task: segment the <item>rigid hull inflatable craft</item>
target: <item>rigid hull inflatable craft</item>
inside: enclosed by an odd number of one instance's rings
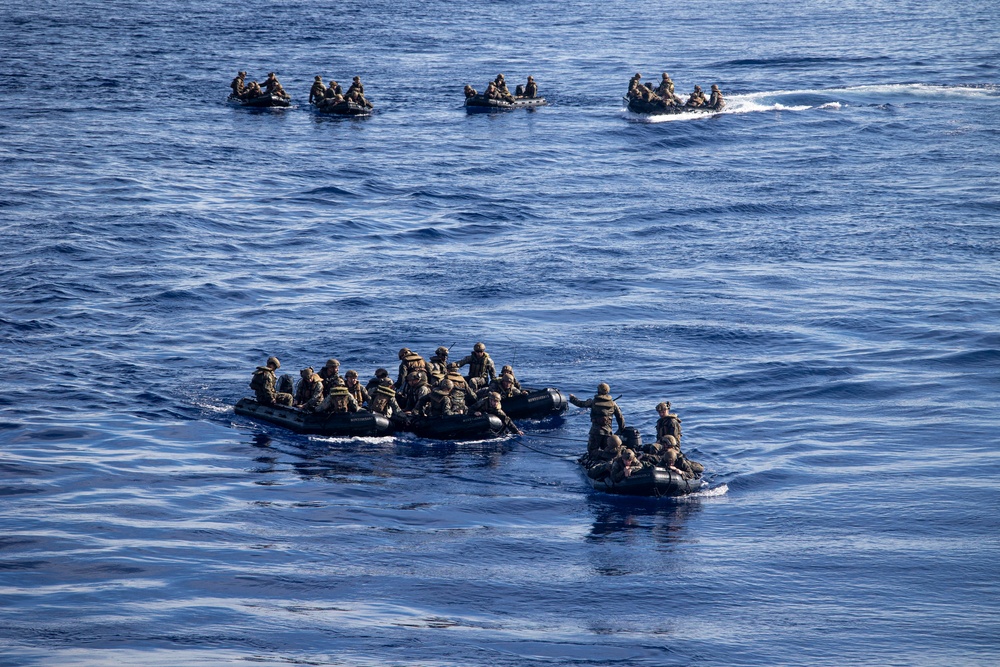
[[[483,112],[520,109],[525,108],[534,108],[547,105],[545,98],[538,97],[534,98],[520,97],[515,98],[513,102],[502,100],[489,98],[482,94],[477,94],[466,98],[465,103],[466,110],[469,112]]]
[[[331,414],[308,413],[289,407],[277,405],[263,405],[250,398],[242,398],[234,407],[236,414],[275,424],[301,434],[332,436],[381,436],[393,434],[395,427],[386,417],[363,411],[353,413]]]
[[[234,105],[257,108],[282,107],[289,107],[291,104],[290,97],[276,94],[266,94],[250,98],[241,98],[231,94],[228,98],[229,102]]]
[[[236,414],[277,425],[301,434],[337,437],[370,437],[391,435],[398,430],[410,431],[423,438],[445,440],[478,440],[496,438],[503,430],[503,425],[496,416],[485,414],[480,416],[460,415],[429,419],[419,419],[401,429],[386,417],[363,410],[357,412],[333,414],[309,413],[289,407],[277,405],[263,405],[250,398],[242,398],[234,407]]]
[[[634,113],[646,115],[666,115],[689,114],[709,114],[721,112],[721,108],[715,108],[707,106],[697,107],[676,104],[672,105],[667,105],[660,101],[649,102],[636,98],[627,99],[628,110]]]

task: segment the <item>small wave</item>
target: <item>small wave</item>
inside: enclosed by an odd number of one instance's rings
[[[683,497],[682,500],[701,498],[719,497],[728,493],[729,489],[727,484],[724,483],[715,487],[702,488],[703,489]]]

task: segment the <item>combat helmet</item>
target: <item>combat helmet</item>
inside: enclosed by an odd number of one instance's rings
[[[601,395],[606,395],[610,394],[610,387],[607,383],[601,382],[597,387],[597,393]]]

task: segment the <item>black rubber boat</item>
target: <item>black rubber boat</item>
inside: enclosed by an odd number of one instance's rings
[[[614,494],[634,496],[661,497],[683,496],[700,490],[703,486],[703,482],[700,478],[686,479],[679,474],[665,468],[649,466],[633,473],[619,482],[614,482],[610,476],[600,480],[586,477],[595,490]]]
[[[484,414],[477,417],[470,415],[457,415],[436,418],[420,419],[409,425],[407,429],[422,438],[442,440],[480,440],[498,437],[504,428],[499,418],[493,415]]]
[[[305,434],[348,437],[353,436],[380,436],[391,435],[396,428],[386,417],[365,411],[331,415],[308,413],[290,407],[271,405],[262,405],[250,398],[242,398],[233,408],[237,414],[278,425],[298,433]]]
[[[281,107],[289,107],[291,103],[290,97],[271,94],[266,94],[249,99],[239,98],[231,94],[227,100],[232,104],[247,107],[258,108]]]
[[[346,116],[371,116],[373,109],[359,105],[359,104],[345,100],[336,104],[328,105],[312,105],[315,111],[322,114]]]
[[[490,99],[481,94],[465,98],[465,108],[469,112],[485,112],[520,109],[526,108],[529,109],[547,105],[547,101],[543,98],[538,97],[532,98],[518,97],[512,102],[502,100]]]
[[[636,98],[632,98],[627,101],[628,109],[634,113],[646,115],[668,115],[691,114],[709,114],[718,113],[721,109],[706,107],[691,107],[684,105],[666,105],[661,102],[647,102]]]
[[[550,388],[533,390],[528,389],[529,393],[513,398],[503,399],[502,404],[502,410],[512,419],[538,419],[559,414],[565,411],[568,405],[566,397],[557,389]]]

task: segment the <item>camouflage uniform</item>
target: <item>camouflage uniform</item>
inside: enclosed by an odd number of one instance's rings
[[[498,417],[502,423],[504,432],[519,435],[523,434],[521,430],[515,425],[511,419],[502,409],[502,400],[498,393],[493,392],[479,400],[470,410],[475,414],[490,414]]]
[[[535,98],[537,95],[537,85],[533,78],[530,75],[524,88],[523,96],[527,98]]]
[[[512,375],[503,375],[491,382],[489,386],[488,391],[499,394],[502,399],[508,399],[517,397],[528,393],[526,390],[522,390],[515,386],[515,381]]]
[[[467,84],[464,89],[464,93],[466,98],[474,97],[478,94],[476,90],[472,86]]]
[[[243,98],[246,91],[244,80],[245,80],[246,72],[240,71],[231,83],[232,96],[236,98]]]
[[[312,368],[306,368],[301,374],[301,378],[296,387],[294,399],[294,405],[307,412],[314,412],[323,400],[324,396],[323,383],[319,375],[314,372]]]
[[[328,359],[324,367],[319,370],[318,374],[322,379],[324,387],[324,392],[328,393],[335,384],[342,379],[339,373],[340,364],[338,360],[334,359]]]
[[[416,381],[408,380],[401,393],[404,410],[408,412],[416,410],[416,406],[423,397],[431,392],[431,388],[427,383],[424,374],[419,371],[415,371],[410,377]]]
[[[254,389],[257,402],[263,405],[276,405],[291,406],[293,402],[293,396],[287,393],[275,391],[276,378],[274,371],[281,366],[276,358],[270,357],[267,365],[257,367],[250,382],[250,388]]]
[[[424,359],[419,355],[406,348],[402,348],[398,355],[400,362],[397,381],[395,385],[398,391],[404,386],[404,382],[412,371],[420,371],[427,374],[427,365]]]
[[[460,414],[465,414],[469,406],[473,405],[476,401],[476,392],[468,383],[466,379],[457,370],[457,365],[453,362],[449,364],[449,371],[445,378],[453,383],[452,397],[452,402],[454,406],[454,411]]]
[[[607,437],[613,435],[612,428],[612,419],[617,421],[619,432],[626,427],[621,410],[612,398],[606,385],[602,383],[599,387],[598,392],[595,397],[585,400],[581,400],[571,394],[568,399],[576,406],[591,409],[591,427],[588,442],[588,452],[592,452],[603,447]]]
[[[448,385],[448,381],[444,380],[441,385],[420,398],[414,410],[414,413],[428,418],[433,418],[450,416],[457,413],[453,412],[452,390]]]
[[[469,384],[476,390],[488,386],[489,382],[496,379],[497,375],[494,363],[487,352],[485,350],[485,346],[481,343],[477,343],[472,354],[461,359],[456,365],[460,368],[467,365],[469,366],[469,373],[466,377]],[[482,356],[478,356],[476,352],[481,352]]]
[[[720,110],[725,106],[725,102],[721,93],[717,85],[713,85],[712,88],[711,97],[708,103],[709,107],[716,110]]]
[[[318,412],[329,414],[340,414],[358,412],[360,408],[354,398],[347,389],[346,386],[336,386],[331,389],[329,394],[320,406]]]
[[[358,380],[356,371],[348,371],[345,377],[345,386],[347,386],[349,392],[354,398],[359,405],[367,405],[370,399],[370,395],[364,386],[362,386]],[[353,384],[350,382],[353,378]]]
[[[663,73],[661,82],[657,87],[654,92],[658,95],[666,100],[674,101],[675,93],[675,86],[673,82],[670,78],[667,73]]]
[[[706,102],[706,99],[699,86],[695,86],[693,91],[686,102],[686,106],[695,107],[695,108],[705,106]]]
[[[381,384],[383,379],[389,379],[389,374],[387,370],[383,368],[378,368],[373,377],[367,382],[365,387],[370,396],[374,392],[377,387]]]
[[[386,383],[380,385],[374,388],[369,401],[369,410],[373,413],[382,415],[389,418],[404,412],[396,400],[396,391],[391,387],[391,382],[387,379]]]
[[[273,72],[268,74],[268,76],[264,83],[264,92],[267,94],[272,94],[281,96],[285,96],[286,94],[282,86]]]
[[[428,373],[431,381],[437,383],[447,375],[447,361],[449,350],[443,346],[436,349],[435,355],[431,357],[428,366]]]
[[[309,96],[309,102],[317,104],[321,102],[326,96],[326,87],[323,83],[321,77],[317,76],[312,85]]]

